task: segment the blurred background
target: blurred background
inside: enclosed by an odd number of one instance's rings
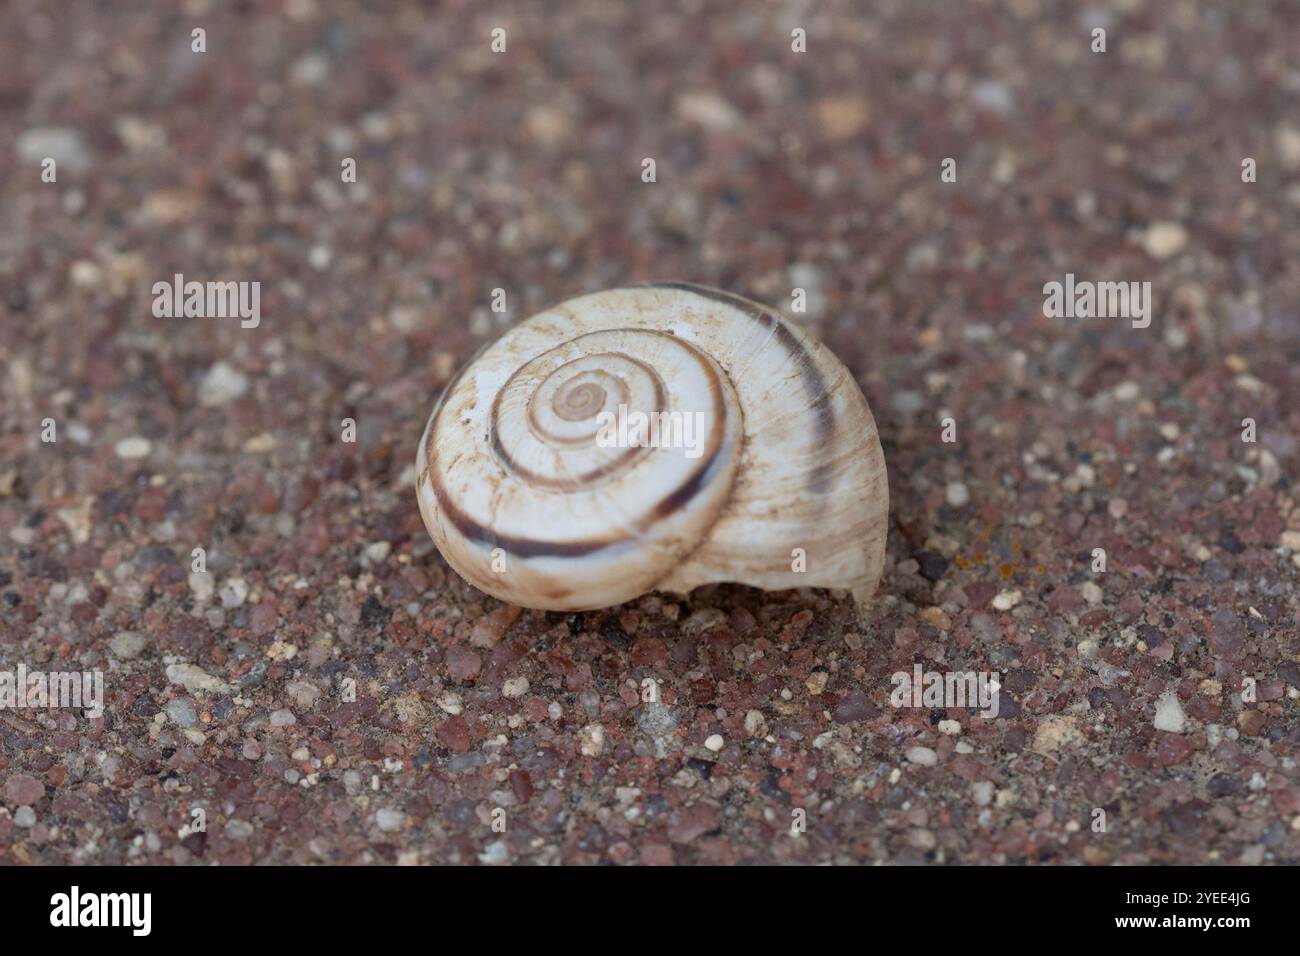
[[[1294,500],[1300,384],[1300,18],[1291,2],[460,3],[12,3],[0,13],[0,664],[106,671],[107,715],[0,710],[0,861],[47,863],[598,862],[1279,863],[1300,856],[1297,598],[1300,519]],[[878,605],[861,618],[843,595],[720,587],[572,616],[507,608],[465,586],[432,549],[412,496],[414,448],[440,388],[477,346],[540,308],[584,292],[650,278],[703,282],[789,310],[793,288],[807,292],[805,322],[854,372],[875,413],[890,470],[893,524]],[[889,708],[890,673],[925,668],[1003,671],[1002,717]],[[1066,277],[1152,283],[1153,323],[1044,317],[1043,285]],[[261,282],[261,320],[153,317],[153,283],[185,280]],[[192,548],[204,547],[208,574],[191,574]],[[643,678],[659,681],[661,700],[640,700]],[[789,834],[793,810],[806,810],[807,833]],[[357,443],[340,441],[342,419],[356,420]],[[492,289],[505,289],[508,312],[490,311]],[[1257,701],[1239,699],[1246,676],[1258,679]]]

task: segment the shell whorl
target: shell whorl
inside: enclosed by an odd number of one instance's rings
[[[512,603],[561,611],[615,605],[653,589],[685,591],[711,581],[734,581],[764,587],[830,586],[851,588],[863,601],[880,577],[888,504],[884,465],[871,415],[851,375],[812,336],[758,304],[710,289],[674,283],[609,290],[571,300],[524,321],[484,350],[448,385],[427,424],[417,459],[417,491],[424,521],[447,561],[473,585]],[[676,442],[650,440],[649,421],[662,421]],[[614,420],[623,422],[622,441],[601,440]],[[791,567],[794,548],[807,552],[807,571]]]

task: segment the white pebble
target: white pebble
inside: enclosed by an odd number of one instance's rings
[[[138,633],[131,631],[122,631],[117,633],[110,643],[110,649],[114,655],[120,659],[127,660],[137,658],[145,646],[145,638]]]
[[[515,678],[509,679],[504,682],[502,694],[508,698],[517,698],[523,696],[529,690],[530,684],[527,678],[522,676]]]
[[[1143,248],[1154,258],[1163,260],[1175,255],[1183,249],[1187,240],[1187,231],[1181,224],[1174,222],[1155,222],[1148,227],[1143,238]]]
[[[1023,596],[1021,591],[1017,590],[1011,590],[1009,591],[1003,591],[996,595],[992,602],[994,608],[1001,611],[1006,611],[1011,609],[1018,605],[1021,601]]]
[[[192,693],[223,693],[230,690],[230,686],[220,679],[210,675],[195,665],[183,662],[179,662],[167,665],[165,672],[169,681],[181,685]]]
[[[497,840],[487,846],[482,853],[477,854],[478,861],[485,865],[499,865],[508,861],[509,856],[507,847],[504,841]]]
[[[715,753],[721,751],[725,744],[724,738],[718,734],[714,734],[707,737],[704,743],[705,748]]]
[[[1131,381],[1126,381],[1120,383],[1114,387],[1113,392],[1114,397],[1117,401],[1124,402],[1132,402],[1137,400],[1141,394],[1141,389],[1138,383]]]
[[[1185,722],[1185,716],[1177,695],[1172,691],[1165,694],[1158,702],[1154,720],[1155,729],[1178,733],[1183,733]]]
[[[148,439],[141,436],[132,436],[118,441],[115,446],[115,452],[118,457],[127,460],[133,460],[145,458],[149,455],[152,449],[151,443]]]
[[[1082,596],[1086,602],[1092,605],[1098,605],[1102,603],[1104,596],[1102,591],[1098,585],[1091,581],[1087,581],[1080,588]]]
[[[220,591],[220,597],[223,608],[234,608],[243,605],[247,597],[249,590],[247,583],[241,577],[228,578]]]
[[[318,271],[322,271],[327,268],[332,260],[332,253],[329,247],[321,245],[315,245],[309,250],[308,257],[309,264]]]
[[[598,756],[603,752],[605,744],[605,734],[603,726],[598,723],[592,723],[584,727],[580,735],[580,753],[585,756]]]
[[[198,390],[198,397],[200,404],[206,407],[220,406],[241,396],[248,390],[248,379],[241,373],[223,361],[219,361],[210,368],[200,383]]]
[[[234,818],[227,821],[224,828],[225,835],[231,839],[236,840],[246,840],[253,836],[255,832],[255,828],[250,822]]]
[[[212,575],[206,572],[199,572],[191,571],[188,576],[188,584],[194,595],[196,605],[206,605],[212,597],[215,589],[215,583]]]
[[[78,130],[64,127],[35,127],[23,131],[15,141],[16,152],[25,163],[39,164],[47,157],[54,159],[58,165],[78,170],[89,165],[90,155],[84,139]]]
[[[945,493],[945,497],[949,506],[956,508],[962,507],[969,502],[969,492],[964,483],[958,482],[949,482],[946,486]]]
[[[928,747],[919,746],[915,746],[907,750],[906,755],[907,759],[911,762],[923,766],[936,766],[938,759],[936,752]]]

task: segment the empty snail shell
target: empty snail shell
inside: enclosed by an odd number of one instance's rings
[[[723,292],[679,282],[607,290],[573,299],[523,321],[485,349],[447,385],[426,426],[417,456],[417,492],[423,520],[445,560],[475,587],[512,604],[555,610],[581,610],[616,605],[655,589],[683,593],[709,582],[736,582],[773,590],[809,586],[851,589],[860,605],[869,601],[882,570],[888,511],[887,476],[876,426],[862,392],[846,368],[810,333],[761,305]]]

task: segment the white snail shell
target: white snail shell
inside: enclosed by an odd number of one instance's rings
[[[682,593],[709,582],[736,582],[773,590],[806,586],[850,589],[861,605],[871,599],[882,569],[888,514],[887,476],[876,426],[861,390],[845,367],[810,333],[754,301],[678,282],[607,290],[570,300],[523,321],[485,349],[449,383],[429,419],[417,455],[417,492],[423,520],[445,560],[475,587],[512,604],[555,610],[580,610],[617,605],[654,589]],[[633,414],[668,413],[654,447],[620,447],[607,440],[622,404],[631,444],[654,441]]]

